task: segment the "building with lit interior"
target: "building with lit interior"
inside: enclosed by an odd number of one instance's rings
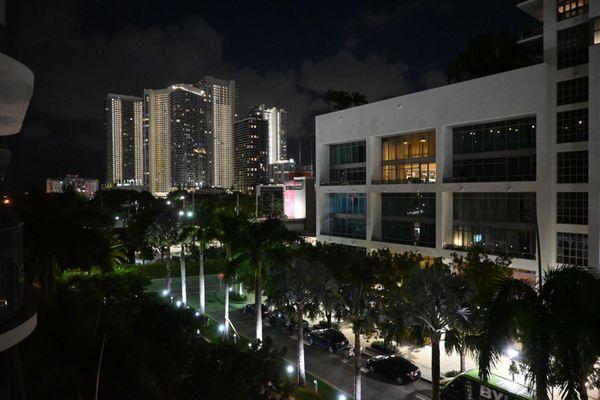
[[[233,136],[234,122],[237,116],[238,102],[236,82],[232,80],[225,80],[206,76],[194,85],[206,93],[206,143],[208,162],[207,173],[208,171],[207,181],[209,186],[230,189],[234,184],[234,177],[233,162],[234,158],[233,147]]]
[[[244,193],[253,193],[257,185],[268,184],[267,168],[268,164],[268,130],[269,122],[263,116],[260,111],[252,110],[248,116],[235,122],[234,127],[234,188]]]
[[[68,190],[72,190],[75,192],[80,193],[91,199],[99,189],[99,183],[98,179],[90,178],[83,178],[76,175],[66,175],[66,177],[57,179],[58,178],[46,178],[46,193],[63,193]]]
[[[572,264],[595,268],[600,266],[600,174],[592,173],[600,168],[600,136],[592,133],[600,130],[600,2],[583,0],[526,0],[517,6],[540,22],[541,31],[520,41],[522,45],[536,47],[543,51],[543,63],[327,114],[316,117],[317,238],[321,240],[374,249],[389,248],[394,251],[417,251],[426,256],[445,257],[474,245],[484,246],[488,253],[512,256],[515,276],[535,280],[539,262],[544,267],[560,264]]]
[[[137,186],[143,184],[143,148],[142,117],[142,99],[138,97],[115,94],[108,94],[105,105],[106,151],[106,183],[110,185],[130,185]]]
[[[147,153],[144,157],[148,176],[147,183],[152,193],[158,195],[165,195],[173,188],[185,189],[202,187],[208,185],[209,167],[209,162],[207,154],[207,133],[206,118],[207,96],[203,90],[188,84],[176,84],[163,89],[156,90],[148,89],[144,90],[144,140]]]

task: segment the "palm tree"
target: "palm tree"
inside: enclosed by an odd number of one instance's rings
[[[394,295],[391,301],[385,309],[388,325],[393,327],[393,334],[398,338],[404,337],[407,331],[420,344],[431,343],[432,351],[432,384],[433,388],[432,399],[439,400],[440,391],[440,342],[444,336],[460,323],[468,323],[469,313],[467,305],[472,291],[468,281],[452,272],[449,266],[445,264],[438,258],[434,263],[421,268],[417,268],[408,273],[402,285],[390,289]]]
[[[506,346],[513,342],[519,342],[522,349],[520,358],[527,371],[527,379],[535,386],[537,399],[547,400],[549,389],[552,385],[559,386],[567,398],[587,398],[586,380],[594,370],[594,365],[600,354],[598,331],[596,327],[600,324],[600,306],[597,295],[600,289],[598,278],[579,267],[563,266],[546,272],[543,287],[533,287],[527,282],[511,278],[502,279],[493,290],[486,311],[482,332],[478,344],[480,374],[484,379],[488,377],[491,366],[497,362],[504,353]]]
[[[338,245],[327,245],[326,250],[326,262],[339,286],[339,316],[351,323],[354,335],[354,400],[361,400],[361,334],[369,334],[374,333],[378,308],[375,303],[378,298],[377,288],[378,280],[378,269],[380,265],[375,257],[369,256],[363,249]]]
[[[297,236],[288,231],[280,219],[273,218],[269,218],[263,221],[253,221],[248,226],[248,234],[243,247],[248,250],[245,254],[254,271],[254,292],[256,312],[256,339],[262,341],[262,285],[263,263],[273,249],[278,246],[284,243],[293,241]]]
[[[241,244],[245,243],[247,239],[247,232],[248,218],[243,214],[239,214],[232,210],[226,209],[221,209],[217,212],[216,219],[216,223],[211,227],[207,236],[220,242],[225,248],[225,262],[227,267],[225,273],[224,280],[225,284],[224,315],[224,337],[228,337],[230,321],[229,316],[229,291],[236,268],[239,264],[238,252]]]
[[[147,231],[147,239],[150,246],[160,255],[161,263],[164,263],[166,270],[166,289],[170,294],[172,279],[170,257],[170,247],[176,240],[178,234],[176,217],[173,210],[169,209],[166,209],[159,213]],[[167,257],[167,260],[165,264],[165,257]]]
[[[206,302],[205,297],[205,284],[204,261],[204,251],[208,243],[211,239],[211,230],[215,223],[216,210],[214,208],[209,202],[203,202],[194,210],[193,223],[187,228],[191,230],[190,234],[198,245],[199,282],[199,310],[201,315],[205,315],[205,306]]]
[[[306,384],[304,349],[304,328],[303,321],[305,315],[316,316],[319,311],[319,302],[318,295],[323,285],[328,283],[323,279],[327,279],[328,273],[324,265],[316,260],[314,247],[308,244],[300,244],[292,250],[288,247],[281,247],[280,249],[287,259],[284,266],[269,269],[267,292],[270,303],[283,308],[288,308],[295,314],[297,341],[298,386]]]

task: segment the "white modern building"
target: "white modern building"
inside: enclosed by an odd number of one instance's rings
[[[144,90],[145,139],[147,143],[146,148],[145,162],[148,173],[147,183],[152,193],[156,195],[163,196],[174,188],[186,189],[191,188],[199,188],[207,185],[208,173],[206,122],[205,118],[207,99],[205,91],[189,84],[176,84],[163,89],[156,90],[148,89]]]
[[[268,107],[262,104],[255,107],[254,110],[261,113],[263,119],[265,119],[268,123],[268,139],[267,143],[268,147],[268,163],[271,164],[287,160],[287,111],[281,108],[275,107]]]
[[[143,144],[142,121],[142,99],[138,97],[115,94],[108,94],[105,106],[106,120],[107,160],[106,171],[106,183],[110,185],[131,185],[135,186],[143,184]]]
[[[209,186],[230,189],[234,184],[234,122],[237,116],[238,104],[238,98],[235,80],[225,80],[206,76],[194,85],[200,88],[206,93],[207,99],[206,117],[207,133],[208,179]]]
[[[576,0],[526,0],[517,5],[543,25],[542,33],[524,39],[522,44],[543,48],[543,62],[536,65],[318,116],[316,122],[317,236],[319,240],[369,248],[389,248],[394,251],[416,251],[431,257],[448,257],[475,244],[485,247],[490,253],[510,255],[517,276],[534,280],[540,260],[543,267],[566,263],[598,268],[600,264],[600,173],[600,143],[600,93],[600,1]]]

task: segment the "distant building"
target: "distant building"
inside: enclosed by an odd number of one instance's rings
[[[274,163],[270,163],[268,166],[268,180],[269,184],[283,184],[286,179],[286,174],[290,171],[295,170],[296,166],[295,160],[292,159],[288,160],[280,160]]]
[[[208,166],[207,167],[207,181],[209,186],[231,189],[234,185],[233,156],[233,138],[234,122],[237,116],[238,101],[236,83],[232,80],[225,80],[206,76],[194,85],[206,93],[207,104],[206,111],[206,125]]]
[[[284,214],[288,228],[311,236],[315,236],[316,230],[316,206],[315,183],[315,178],[311,176],[303,176],[301,177],[295,177],[289,180],[284,186]]]
[[[147,143],[147,168],[149,173],[147,180],[151,193],[159,195],[164,195],[174,188],[185,189],[198,188],[207,185],[209,163],[207,157],[207,141],[206,112],[207,99],[206,94],[202,89],[186,84],[176,84],[164,89],[154,90],[147,89],[144,93],[144,113],[146,122],[144,139]]]
[[[268,163],[271,164],[287,159],[287,112],[283,109],[275,107],[268,108],[263,104],[253,107],[253,111],[259,112],[264,120],[268,121]]]
[[[143,143],[142,120],[142,98],[115,94],[108,94],[105,107],[106,119],[105,123],[106,129],[107,154],[106,161],[106,183],[110,185],[139,185],[143,183]]]
[[[244,193],[253,193],[257,185],[268,183],[267,168],[267,159],[268,161],[267,148],[268,121],[263,118],[261,112],[256,111],[252,111],[248,117],[235,122],[234,129],[234,188]]]
[[[258,185],[255,192],[256,200],[256,217],[283,217],[284,213],[284,203],[283,199],[284,187],[283,185]]]
[[[46,193],[63,193],[68,190],[71,189],[76,192],[84,194],[89,198],[93,198],[99,187],[99,183],[98,179],[88,178],[81,178],[77,175],[67,175],[64,179],[46,178]]]

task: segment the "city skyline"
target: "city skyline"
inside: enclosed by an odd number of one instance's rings
[[[333,3],[318,4],[319,13],[312,13],[310,29],[303,29],[303,22],[313,7],[287,4],[276,7],[260,7],[219,2],[191,4],[177,1],[166,6],[156,3],[142,5],[137,1],[107,5],[66,0],[58,8],[36,0],[16,2],[20,23],[12,26],[19,39],[17,56],[33,69],[41,89],[33,97],[23,129],[26,134],[7,140],[15,155],[6,181],[15,191],[41,188],[47,175],[60,176],[73,171],[105,181],[105,138],[103,105],[107,93],[142,94],[144,88],[162,88],[181,82],[193,83],[202,76],[211,75],[237,80],[244,95],[239,108],[243,110],[258,104],[276,105],[290,112],[288,120],[288,157],[297,160],[300,146],[304,160],[308,160],[314,131],[313,115],[328,111],[322,95],[330,88],[364,93],[370,102],[407,92],[444,83],[446,65],[477,35],[508,29],[514,31],[527,18],[498,0],[484,3],[468,0],[432,6],[429,1],[411,1],[400,4],[363,4],[347,1],[341,9]],[[469,26],[462,25],[460,16],[467,13],[473,17]],[[417,29],[423,20],[431,21],[431,30]],[[42,167],[38,170],[30,165],[27,157],[34,157]],[[249,15],[232,23],[226,15]],[[105,15],[106,24],[99,24],[94,15]],[[420,35],[418,42],[411,37],[416,31]],[[143,16],[137,12],[141,6],[146,10]],[[272,31],[279,34],[266,41]],[[303,32],[302,41],[297,32]],[[291,45],[295,51],[286,51]]]

